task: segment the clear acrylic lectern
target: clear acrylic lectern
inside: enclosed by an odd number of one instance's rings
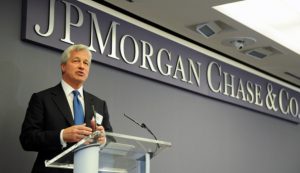
[[[49,167],[65,169],[73,169],[75,173],[96,173],[100,172],[119,173],[127,173],[131,172],[146,173],[150,173],[150,159],[155,156],[163,150],[169,147],[171,147],[171,143],[158,140],[154,140],[150,139],[132,136],[122,134],[107,132],[105,133],[107,140],[106,144],[101,145],[95,142],[91,142],[95,137],[99,136],[100,132],[96,131],[91,135],[83,139],[66,150],[52,159],[50,160],[46,160],[45,163],[46,167]]]

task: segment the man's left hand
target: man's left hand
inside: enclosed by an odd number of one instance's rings
[[[101,126],[96,126],[96,123],[94,119],[92,120],[91,121],[91,125],[92,129],[96,130],[94,131],[98,131],[100,132],[100,136],[98,138],[98,142],[101,144],[105,144],[106,142],[105,130],[103,126],[99,125]]]

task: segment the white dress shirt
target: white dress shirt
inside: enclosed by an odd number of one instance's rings
[[[77,89],[75,89],[73,88],[63,80],[61,80],[62,87],[67,99],[69,105],[72,113],[73,119],[74,117],[73,100],[74,96],[72,92]],[[76,90],[80,93],[78,98],[79,98],[80,101],[82,105],[83,111],[84,112],[85,112],[84,99],[83,92],[83,88],[82,86]],[[60,133],[60,141],[63,148],[67,146],[67,144],[63,139],[63,130],[65,129],[62,129]]]
[[[77,89],[75,89],[73,88],[63,80],[61,81],[62,87],[63,89],[69,104],[72,114],[73,118],[74,118],[73,101],[74,96],[72,92]],[[81,103],[83,108],[83,112],[85,112],[84,100],[83,91],[83,86],[76,90],[80,92],[79,97],[78,97]]]

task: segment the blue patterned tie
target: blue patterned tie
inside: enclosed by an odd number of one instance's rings
[[[84,122],[84,117],[83,108],[81,103],[78,97],[78,96],[80,93],[76,90],[75,90],[72,92],[74,96],[73,100],[73,104],[74,118],[74,124],[76,125],[83,124]]]

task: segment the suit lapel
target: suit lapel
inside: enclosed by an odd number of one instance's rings
[[[90,122],[93,116],[93,112],[92,108],[93,102],[92,97],[84,91],[83,92],[84,96],[85,108],[85,121],[88,127],[92,127],[91,126]]]
[[[61,112],[64,117],[65,117],[67,121],[70,125],[74,125],[74,122],[71,110],[66,97],[61,85],[62,84],[58,84],[58,85],[54,87],[52,92],[53,96],[53,100],[58,108]]]
[[[68,103],[67,99],[60,83],[58,85],[54,87],[52,92],[53,96],[53,100],[60,111],[70,125],[74,125],[74,122],[71,110]],[[90,122],[94,114],[93,115],[92,105],[94,104],[92,96],[84,91],[83,92],[84,96],[85,108],[85,122],[89,128],[91,126]]]

